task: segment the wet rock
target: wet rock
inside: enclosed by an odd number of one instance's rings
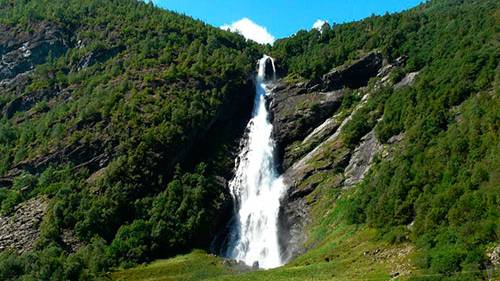
[[[271,59],[270,57],[266,59],[265,64],[266,64],[264,78],[266,80],[274,80],[276,77],[275,73],[276,67],[276,63],[273,64],[273,59]],[[259,68],[259,64],[257,61],[256,67],[256,71],[257,73]]]
[[[260,262],[256,261],[252,264],[252,269],[254,270],[258,270],[259,268],[259,263]]]
[[[305,228],[311,221],[309,214],[309,207],[303,197],[292,200],[287,197],[281,205],[279,212],[279,223],[278,227],[280,235],[278,238],[281,249],[283,249],[281,256],[282,260],[287,261],[305,252],[303,244],[307,237],[306,236]]]
[[[327,91],[336,90],[346,87],[352,89],[356,89],[367,85],[370,78],[377,76],[383,63],[383,58],[381,53],[377,52],[371,52],[369,54],[346,66],[342,66],[334,69],[322,77],[323,83],[323,90]]]

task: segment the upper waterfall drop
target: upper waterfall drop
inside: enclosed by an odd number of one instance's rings
[[[235,204],[235,218],[231,231],[226,256],[242,261],[251,266],[257,261],[260,268],[273,268],[282,265],[281,253],[278,238],[278,217],[281,197],[285,189],[283,181],[277,172],[274,155],[275,143],[272,137],[272,125],[269,120],[269,116],[265,98],[270,92],[266,78],[266,66],[270,60],[273,70],[273,79],[275,79],[276,72],[274,61],[271,57],[265,55],[258,62],[258,72],[256,78],[256,90],[252,117],[247,126],[247,134],[241,143],[241,150],[237,159],[235,177],[229,182],[230,190]]]

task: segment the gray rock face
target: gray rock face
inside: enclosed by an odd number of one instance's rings
[[[302,245],[306,239],[305,227],[311,222],[308,212],[309,208],[306,202],[300,198],[295,198],[295,200],[290,199],[286,199],[287,204],[282,204],[279,214],[280,219],[278,227],[280,231],[279,242],[281,246],[284,250],[281,254],[282,260],[287,261],[296,256],[306,252]]]
[[[383,58],[380,52],[372,52],[351,64],[334,69],[323,76],[323,89],[327,91],[340,89],[345,87],[353,89],[356,89],[367,85],[370,78],[377,76],[383,63]]]
[[[394,84],[394,88],[398,89],[401,88],[412,85],[414,82],[419,72],[412,72],[410,73],[409,73],[399,82],[395,85]]]
[[[92,171],[102,168],[108,164],[112,156],[113,151],[105,151],[101,142],[99,140],[91,143],[75,143],[62,148],[53,150],[49,153],[34,159],[29,159],[19,163],[0,177],[0,188],[5,187],[9,188],[12,184],[14,178],[20,175],[25,171],[34,174],[41,172],[51,164],[67,162],[77,163],[76,168],[84,167],[88,168]]]
[[[336,68],[324,76],[319,83],[301,83],[289,85],[282,82],[275,87],[270,106],[274,128],[273,134],[281,154],[284,181],[288,189],[282,200],[279,215],[280,246],[283,250],[282,255],[283,260],[289,260],[305,252],[308,239],[306,230],[311,221],[310,208],[317,199],[316,188],[347,189],[361,182],[368,172],[377,154],[383,159],[389,157],[403,139],[403,133],[393,137],[384,146],[378,140],[373,129],[363,137],[354,149],[345,145],[340,137],[344,127],[358,110],[364,107],[368,99],[383,85],[397,88],[412,85],[418,72],[408,74],[395,86],[389,78],[394,70],[403,65],[407,59],[405,55],[390,63],[384,60],[379,52],[372,52],[351,64]],[[364,94],[360,102],[350,110],[349,117],[337,111],[346,88],[357,89],[357,94]],[[377,78],[373,87],[365,87],[370,79]]]
[[[306,226],[312,222],[309,213],[310,205],[316,200],[312,194],[319,185],[324,185],[323,179],[328,179],[328,186],[332,188],[347,188],[361,182],[368,171],[375,156],[383,147],[378,141],[373,130],[363,137],[354,150],[343,144],[340,136],[345,125],[349,123],[355,113],[365,105],[370,93],[369,88],[364,88],[372,77],[387,77],[394,67],[382,68],[384,64],[382,56],[379,52],[372,52],[349,65],[336,68],[324,76],[319,84],[303,83],[288,85],[281,83],[276,86],[271,97],[270,109],[272,116],[274,138],[281,154],[284,181],[288,188],[287,192],[283,198],[279,215],[280,244],[283,250],[282,256],[285,261],[305,252],[304,244],[307,239]],[[350,116],[335,113],[339,109],[345,88],[357,89],[364,95],[359,104],[353,108]]]
[[[271,120],[273,124],[273,137],[276,142],[279,149],[279,159],[282,159],[283,170],[291,166],[292,159],[288,159],[287,157],[283,157],[285,148],[294,142],[303,139],[333,114],[337,110],[341,103],[343,95],[343,91],[322,92],[309,92],[305,85],[298,84],[286,86],[282,84],[278,84],[273,91],[270,101]]]
[[[280,223],[279,227],[280,233],[280,246],[284,249],[283,258],[287,260],[301,254],[306,250],[303,245],[307,238],[305,232],[306,226],[310,223],[309,210],[309,203],[305,197],[312,193],[318,185],[318,182],[308,180],[316,175],[329,174],[333,171],[343,171],[352,158],[350,150],[343,146],[339,140],[340,135],[345,125],[351,120],[351,116],[364,105],[364,101],[353,110],[350,116],[347,117],[335,128],[330,136],[286,170],[283,176],[288,189],[286,194],[282,200],[280,212]],[[330,149],[334,149],[335,158],[321,159],[328,153]],[[332,188],[337,188],[341,186],[341,178],[337,178],[332,184]],[[340,122],[334,118],[328,122]],[[314,164],[310,163],[313,159],[317,160]],[[326,125],[322,124],[317,131],[321,131],[321,127]]]
[[[125,50],[125,46],[117,46],[107,49],[101,49],[93,51],[88,54],[79,61],[77,65],[77,69],[80,70],[88,67],[100,62],[103,62],[115,56],[122,51]]]
[[[4,216],[0,216],[0,251],[10,249],[22,253],[33,249],[39,237],[39,227],[43,217],[47,211],[48,201],[41,197],[37,197],[22,203],[17,206],[11,214]]]
[[[346,168],[344,173],[345,179],[344,184],[344,188],[348,188],[360,182],[364,177],[368,171],[372,163],[374,156],[381,150],[382,146],[376,138],[374,130],[363,137],[359,146],[355,150],[350,160],[349,164]]]
[[[322,124],[336,112],[340,105],[344,94],[344,88],[357,89],[367,85],[369,79],[380,74],[383,63],[383,58],[380,52],[372,52],[348,65],[336,68],[324,75],[320,83],[307,83],[287,84],[281,81],[276,85],[270,98],[270,104],[271,120],[273,124],[273,136],[278,148],[278,157],[281,161],[283,170],[288,169],[302,154],[287,153],[291,144],[297,141],[302,141],[316,129],[323,133],[325,129],[330,132],[336,127],[329,127],[333,123],[328,123],[322,128],[318,127]]]
[[[0,80],[12,78],[20,74],[28,71],[34,68],[34,66],[43,63],[48,59],[49,55],[53,58],[57,58],[68,51],[68,41],[67,36],[63,30],[51,24],[46,23],[42,23],[34,26],[34,30],[29,32],[10,27],[0,24]]]
[[[16,97],[7,104],[0,107],[0,114],[10,119],[16,112],[29,110],[38,102],[42,100],[48,100],[62,93],[62,89],[41,90],[31,91],[22,95],[26,88],[31,82],[29,78],[29,74],[36,65],[45,63],[50,58],[56,58],[66,53],[69,48],[70,35],[60,28],[50,23],[38,23],[33,26],[30,32],[17,28],[10,27],[5,25],[0,25],[0,92],[11,93],[16,93]],[[48,73],[48,75],[55,75],[55,73]]]
[[[56,97],[60,100],[67,99],[71,95],[71,91],[68,89],[62,89],[58,88],[50,90],[46,89],[32,91],[16,97],[2,108],[0,107],[1,111],[0,118],[2,114],[7,118],[12,118],[16,112],[24,112],[28,111],[34,107],[37,103],[43,100],[49,100]],[[11,80],[11,84],[0,85],[0,91],[3,89],[7,89],[8,92],[16,92],[17,88],[21,89],[26,86],[27,80],[28,80],[24,73],[20,74]],[[14,121],[18,123],[25,121],[19,118]],[[30,114],[36,114],[33,110]]]

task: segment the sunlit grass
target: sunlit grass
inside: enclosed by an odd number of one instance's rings
[[[111,279],[117,281],[127,281],[144,280],[149,281],[172,280],[333,280],[390,280],[390,272],[400,272],[403,276],[399,280],[404,280],[411,268],[412,247],[407,244],[391,245],[376,238],[376,231],[363,226],[345,224],[342,218],[344,210],[343,201],[337,199],[338,191],[330,190],[324,185],[311,195],[322,195],[322,199],[313,205],[312,212],[317,219],[311,226],[308,232],[310,250],[284,266],[276,269],[238,273],[223,263],[223,259],[206,253],[202,251],[195,251],[190,254],[176,257],[171,259],[157,261],[152,264],[115,272],[110,275]],[[324,207],[331,204],[329,210]],[[399,265],[407,265],[404,269]]]
[[[211,277],[223,275],[231,273],[230,269],[222,265],[222,259],[208,254],[203,251],[196,250],[189,254],[165,260],[159,260],[147,265],[142,265],[129,269],[117,271],[109,275],[110,279],[118,281],[133,281],[137,280],[152,281],[181,280],[204,280]]]

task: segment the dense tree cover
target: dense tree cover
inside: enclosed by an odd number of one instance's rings
[[[51,206],[42,226],[41,241],[35,251],[21,255],[6,251],[0,254],[0,280],[93,280],[112,266],[127,265],[175,254],[196,246],[205,246],[227,195],[213,175],[226,173],[232,165],[227,149],[232,135],[224,126],[207,135],[227,107],[227,101],[237,99],[245,90],[260,48],[231,33],[222,31],[186,17],[163,11],[140,1],[72,1],[26,1],[0,0],[0,23],[28,31],[40,24],[51,22],[68,34],[70,48],[65,54],[52,56],[28,75],[28,84],[20,90],[0,93],[0,110],[20,96],[51,93],[28,110],[0,117],[0,176],[21,169],[9,189],[0,188],[1,213],[9,213],[18,202],[41,195],[51,198]],[[411,87],[400,89],[383,88],[346,124],[342,139],[352,148],[374,125],[379,140],[384,142],[398,133],[404,133],[404,145],[388,159],[379,159],[351,202],[349,215],[350,221],[378,228],[382,236],[394,242],[412,240],[418,247],[418,265],[434,280],[460,278],[455,272],[478,272],[485,267],[485,250],[499,240],[500,122],[498,52],[499,6],[495,0],[433,0],[404,13],[372,17],[362,21],[307,32],[301,30],[293,37],[277,41],[270,51],[289,78],[318,79],[331,69],[374,49],[380,50],[389,61],[407,55],[406,64],[392,73],[391,79],[396,82],[409,72],[420,71],[416,83]],[[107,163],[103,169],[81,163],[81,159],[68,157],[39,166],[32,165],[59,151],[82,152]],[[69,253],[61,239],[62,232],[69,229],[85,244],[74,253]],[[95,64],[82,67],[89,54],[103,54]],[[190,149],[202,139],[203,148]],[[188,156],[189,151],[200,152],[200,157]]]
[[[220,212],[227,203],[227,192],[213,176],[227,173],[233,166],[227,144],[232,142],[231,133],[239,125],[235,122],[219,125],[221,116],[229,110],[246,111],[241,108],[232,109],[228,101],[241,100],[251,83],[250,78],[260,48],[238,35],[217,29],[187,17],[165,11],[140,1],[79,1],[22,1],[0,0],[0,24],[28,31],[47,23],[54,25],[65,34],[70,49],[59,57],[50,55],[45,63],[36,67],[28,76],[28,83],[21,91],[7,89],[0,94],[0,109],[20,96],[51,93],[28,110],[20,110],[11,116],[4,115],[0,120],[0,175],[15,175],[12,187],[0,189],[1,212],[7,214],[14,205],[29,198],[42,195],[51,198],[49,213],[44,220],[41,241],[36,251],[20,256],[5,251],[0,257],[0,280],[91,280],[111,266],[124,265],[172,255],[196,246],[206,247],[214,230]],[[60,238],[63,230],[74,230],[75,236],[85,245],[73,254],[69,254]],[[214,157],[189,155],[190,148],[200,142],[214,150]],[[106,165],[104,169],[90,163],[94,157]],[[96,61],[86,67],[83,62],[90,58]],[[64,156],[50,157],[62,151]],[[216,142],[225,137],[223,146]],[[18,169],[23,170],[22,174],[16,175]]]
[[[376,124],[377,137],[383,142],[400,133],[404,133],[404,145],[389,159],[378,159],[377,163],[352,200],[350,208],[350,221],[379,228],[382,236],[393,242],[411,240],[419,247],[417,265],[429,275],[424,280],[475,280],[484,275],[480,272],[488,267],[486,252],[500,240],[500,139],[499,63],[500,55],[498,42],[499,26],[498,12],[500,7],[498,1],[472,1],[439,0],[428,2],[404,13],[369,18],[365,20],[318,31],[300,32],[294,37],[276,42],[274,53],[282,62],[290,75],[298,75],[310,79],[317,79],[333,67],[358,56],[360,51],[381,50],[389,62],[400,56],[408,56],[407,64],[392,74],[391,79],[398,81],[406,72],[419,71],[417,81],[413,86],[388,92],[372,100],[346,127],[344,138],[349,145],[354,144]],[[382,121],[375,122],[382,115]]]
[[[499,17],[494,15],[496,4],[492,1],[469,1],[433,0],[403,13],[389,14],[382,16],[373,16],[358,22],[324,27],[321,32],[315,29],[308,31],[301,30],[291,37],[276,41],[271,51],[272,55],[278,60],[285,73],[289,75],[295,74],[310,79],[318,79],[333,68],[358,57],[362,53],[376,49],[381,51],[389,61],[403,55],[409,56],[405,72],[419,70],[434,60],[443,57],[455,56],[459,50],[463,51],[464,44],[471,44],[470,48],[483,48],[484,41],[478,39],[472,29],[483,33],[486,28],[492,36]],[[474,15],[471,11],[478,9],[490,11],[489,15],[483,18]],[[495,48],[490,39],[488,50],[495,53]],[[463,11],[469,16],[463,18]],[[457,41],[457,36],[462,39]]]

